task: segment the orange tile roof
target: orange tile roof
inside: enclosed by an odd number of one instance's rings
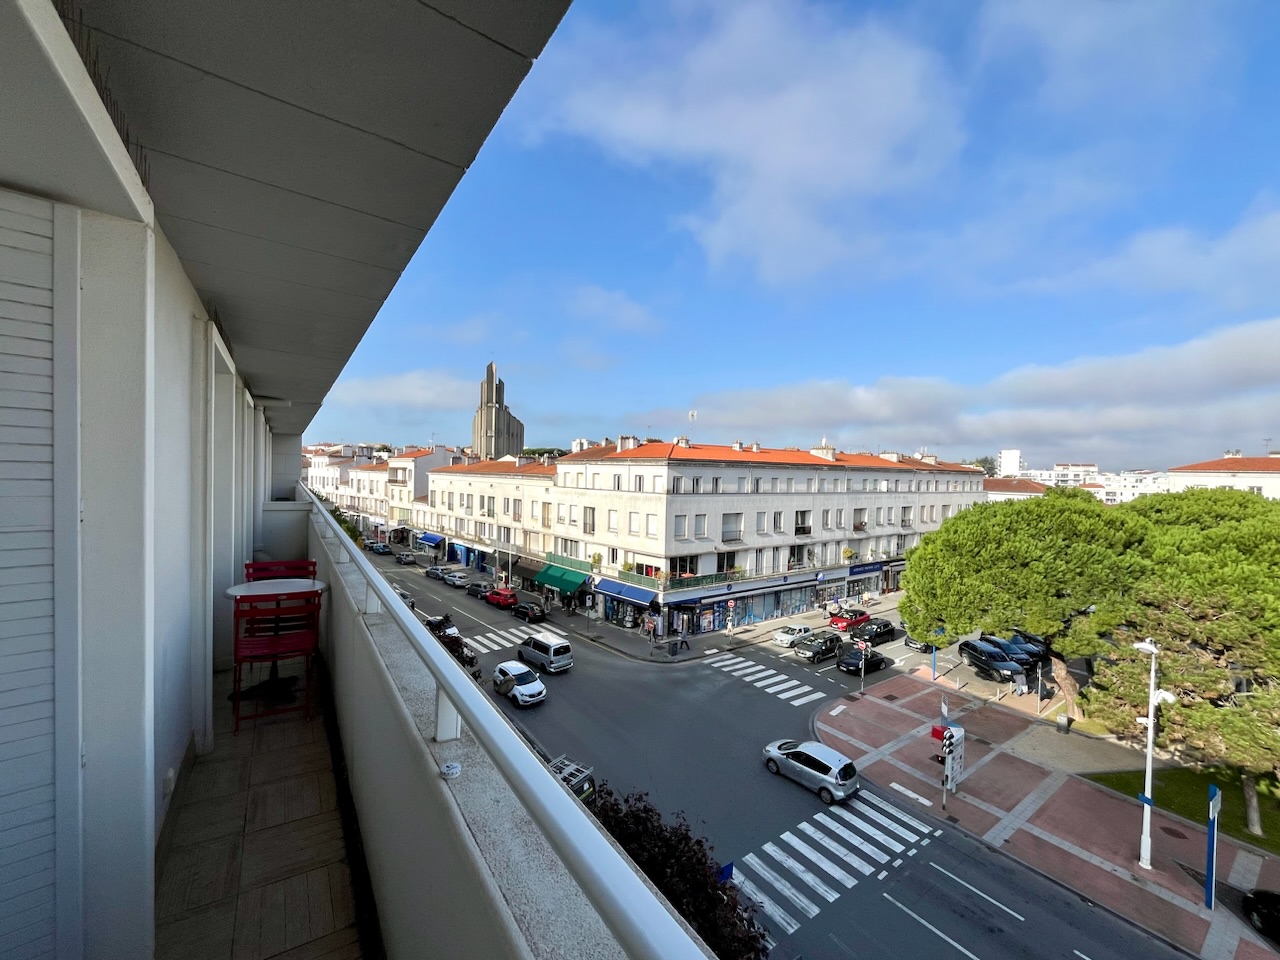
[[[1078,485],[1082,488],[1097,489],[1104,489],[1106,485],[1097,483],[1086,483]]]
[[[1047,489],[1046,485],[1037,482],[1026,478],[988,478],[983,479],[983,491],[1005,493],[1043,494]]]
[[[352,469],[374,471],[381,471],[386,472],[388,469],[388,465],[386,461],[380,461],[380,462],[356,466]]]
[[[761,448],[759,452],[746,445],[740,451],[731,445],[691,444],[685,446],[674,443],[644,443],[629,450],[617,450],[615,445],[590,449],[560,459],[657,460],[694,462],[730,462],[769,465],[806,467],[856,467],[878,469],[898,469],[922,471],[980,472],[982,468],[940,461],[935,465],[916,458],[902,456],[896,462],[874,454],[858,453],[835,453],[835,461],[798,449]]]
[[[523,475],[554,476],[556,472],[555,465],[544,465],[536,461],[522,466],[516,466],[514,461],[494,460],[486,460],[471,464],[460,464],[434,468],[430,473],[461,473],[491,475]]]
[[[421,449],[395,455],[389,459],[396,459],[417,458],[434,454],[436,452],[432,449]]]
[[[1181,471],[1186,472],[1275,473],[1280,472],[1280,456],[1273,455],[1265,457],[1230,457],[1170,468],[1171,472]]]

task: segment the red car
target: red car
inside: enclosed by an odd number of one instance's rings
[[[486,603],[505,609],[513,608],[518,602],[518,597],[516,593],[513,589],[506,587],[500,587],[489,591],[485,596]]]
[[[832,616],[829,623],[832,628],[846,633],[854,627],[866,622],[870,619],[870,615],[867,611],[859,609],[851,609]]]

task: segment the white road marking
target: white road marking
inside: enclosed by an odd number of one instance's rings
[[[950,872],[931,861],[930,865],[937,870],[999,908],[1003,910],[1020,921],[1024,921],[1024,917],[992,897]]]
[[[874,838],[894,853],[899,853],[904,850],[905,846],[866,822],[859,819],[842,807],[832,806],[832,810],[835,814],[844,818],[854,825],[860,830]]]
[[[740,665],[746,662],[745,658],[734,656],[727,659],[719,660],[714,664],[720,669],[725,669],[734,664]]]
[[[736,666],[725,671],[735,676],[742,676],[748,673],[754,673],[761,668],[760,664],[753,662],[749,662],[744,666]]]
[[[830,887],[806,867],[775,844],[771,842],[763,846],[764,851],[788,869],[828,902],[833,902],[840,894]]]
[[[908,851],[908,857],[913,856],[918,852],[916,848],[913,848]]]
[[[881,864],[888,862],[888,856],[861,837],[855,834],[825,814],[818,814],[815,818],[834,833],[853,845]]]
[[[758,681],[771,682],[775,682],[782,677],[777,671],[766,668],[764,672],[753,676],[742,677],[744,680],[758,686],[764,685]]]
[[[883,896],[896,906],[963,954],[971,960],[981,960],[977,956],[962,946],[930,923],[885,892]]]
[[[870,802],[901,820],[922,834],[928,834],[931,828],[926,824],[893,806],[875,795],[865,792],[861,792],[858,799]],[[932,805],[925,799],[916,797],[927,805]]]
[[[758,904],[772,921],[788,935],[798,929],[799,923],[783,910],[770,898],[761,891],[735,867],[733,871],[733,882],[746,893],[749,898]]]
[[[824,668],[819,669],[817,672],[820,673],[824,673],[836,667],[836,664],[832,664]]]
[[[776,676],[758,681],[754,682],[754,686],[759,687],[765,687],[778,682],[783,679],[787,679],[785,675],[778,673]]]
[[[786,832],[781,835],[782,840],[797,849],[847,888],[851,888],[856,884],[857,880],[803,841],[790,832]]]
[[[1084,960],[1092,960],[1084,954],[1077,950],[1073,949],[1073,953]]]
[[[862,874],[868,876],[875,871],[873,867],[837,843],[810,823],[805,822],[798,824],[798,828]]]
[[[797,686],[800,682],[796,680],[788,679],[783,682],[764,687],[765,691],[769,693],[776,693],[787,688]]]
[[[847,705],[841,704],[829,712],[829,716],[836,716],[843,712],[846,709]]]
[[[490,652],[490,647],[485,644],[481,640],[469,638],[464,638],[464,642],[474,650],[480,653],[486,653]]]
[[[802,685],[794,689],[784,691],[776,694],[779,699],[786,699],[806,693],[812,690],[812,686]]]
[[[481,643],[486,644],[490,650],[500,650],[504,649],[504,643],[493,634],[488,634],[477,638]]]
[[[762,678],[767,675],[777,673],[768,667],[762,668],[756,665],[744,673],[734,673],[746,682],[750,682]]]
[[[704,656],[709,656],[718,653],[718,649],[714,648],[710,648],[704,651]]]
[[[567,636],[567,631],[547,622],[543,622],[540,627],[548,629],[562,636]]]
[[[508,639],[513,646],[523,642],[525,638],[519,633],[513,630],[508,629],[495,631],[500,635]]]
[[[792,705],[800,705],[828,695],[821,691],[818,691],[800,699],[792,701]]]
[[[753,853],[744,857],[744,862],[763,878],[767,880],[794,905],[809,918],[815,917],[820,909],[794,887],[764,863]]]
[[[900,792],[918,802],[926,806],[933,806],[932,801],[929,800],[896,782],[891,782],[890,787]],[[877,799],[872,797],[868,799]]]
[[[723,654],[723,655],[712,657],[704,661],[706,664],[714,664],[725,661],[729,659],[738,659],[729,654]]]
[[[887,875],[888,871],[882,870],[877,876],[877,880],[883,880]]]
[[[900,867],[904,859],[900,858],[895,860],[892,864],[893,867]]]
[[[912,842],[917,840],[918,836],[912,833],[866,804],[862,802],[860,798],[854,798],[854,806],[867,816],[886,827],[907,841]]]

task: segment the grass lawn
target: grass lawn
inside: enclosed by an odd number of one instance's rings
[[[1200,771],[1184,768],[1155,769],[1153,790],[1157,807],[1201,824],[1207,823],[1208,786],[1215,783],[1222,791],[1222,805],[1219,817],[1219,832],[1280,855],[1280,789],[1275,780],[1261,779],[1257,780],[1260,814],[1265,837],[1259,838],[1248,833],[1245,827],[1244,797],[1239,774],[1232,770],[1217,768]],[[1089,779],[1132,797],[1142,792],[1144,784],[1144,770],[1090,774]]]

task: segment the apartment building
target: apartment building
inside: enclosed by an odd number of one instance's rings
[[[954,513],[985,499],[980,468],[893,453],[843,453],[825,445],[810,450],[761,448],[758,444],[708,445],[680,438],[670,443],[641,443],[631,436],[564,456],[547,465],[519,457],[432,470],[432,490],[420,512],[427,529],[448,538],[448,556],[470,566],[524,573],[528,584],[576,594],[591,615],[634,623],[638,610],[664,611],[665,628],[699,630],[795,612],[837,597],[897,589],[907,550]]]
[[[1219,459],[1174,467],[1169,470],[1169,489],[1173,492],[1201,488],[1227,488],[1249,491],[1268,498],[1280,498],[1280,451],[1270,451],[1266,457],[1244,457],[1237,451],[1231,451]]]

